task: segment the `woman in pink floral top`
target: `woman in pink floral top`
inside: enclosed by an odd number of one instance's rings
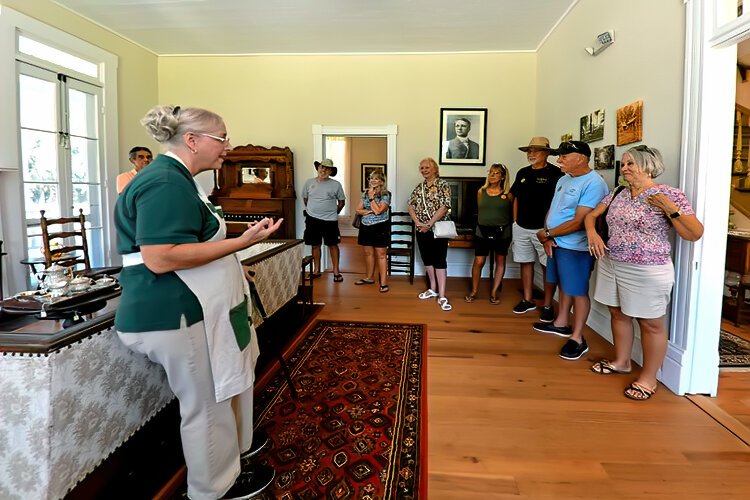
[[[638,145],[623,153],[620,173],[629,186],[615,195],[614,191],[605,197],[599,205],[585,217],[585,221],[590,253],[598,259],[594,297],[598,302],[609,306],[616,356],[614,360],[601,359],[592,365],[591,370],[604,375],[630,372],[634,332],[633,318],[637,321],[640,329],[643,354],[643,368],[638,378],[625,389],[625,397],[637,400],[647,400],[655,393],[657,385],[656,375],[666,355],[668,338],[665,319],[674,279],[669,236],[672,227],[683,240],[695,241],[703,235],[703,226],[697,219],[684,194],[677,188],[656,183],[653,179],[664,171],[662,156],[657,149]],[[605,211],[610,237],[606,243],[596,231],[595,222]]]

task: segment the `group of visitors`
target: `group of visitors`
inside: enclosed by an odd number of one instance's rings
[[[123,344],[164,367],[168,381],[179,401],[183,450],[187,466],[188,497],[195,499],[250,498],[271,485],[275,471],[251,460],[268,443],[268,436],[252,429],[254,367],[258,356],[257,339],[248,318],[250,309],[248,287],[236,252],[268,237],[278,229],[282,220],[251,223],[241,236],[226,240],[226,225],[219,209],[210,202],[194,175],[220,168],[230,145],[223,118],[207,110],[158,105],[143,118],[142,125],[168,151],[152,161],[149,149],[136,147],[130,153],[135,172],[117,184],[122,190],[115,209],[115,225],[124,268],[119,277],[123,290],[114,325]],[[640,376],[624,390],[627,398],[648,400],[656,389],[656,374],[666,354],[667,336],[664,320],[674,280],[669,237],[672,226],[680,237],[694,242],[704,232],[682,191],[653,181],[665,170],[659,150],[645,146],[632,147],[623,154],[621,172],[628,188],[607,193],[606,183],[588,166],[591,150],[585,142],[568,141],[551,150],[547,138],[536,137],[522,148],[530,164],[519,171],[511,188],[507,166],[493,163],[477,196],[476,248],[467,303],[478,298],[481,271],[490,252],[494,252],[495,272],[490,286],[489,303],[499,304],[507,252],[512,243],[514,259],[521,264],[523,296],[512,312],[522,315],[537,308],[532,296],[534,263],[537,258],[545,270],[545,297],[535,330],[568,338],[559,355],[565,359],[578,360],[588,349],[582,331],[589,312],[589,276],[598,261],[594,298],[610,309],[616,357],[597,361],[590,369],[604,375],[629,373],[635,319],[640,327],[644,361]],[[407,207],[416,229],[416,239],[430,285],[418,299],[434,299],[444,312],[453,309],[446,295],[448,238],[435,238],[435,224],[450,219],[451,191],[434,160],[426,157],[418,165],[423,179],[410,194]],[[316,177],[305,182],[302,195],[306,209],[305,242],[313,247],[313,277],[320,276],[321,243],[330,247],[334,283],[344,281],[339,268],[338,216],[346,201],[332,161],[315,162]],[[356,285],[379,284],[379,292],[388,292],[386,252],[390,238],[388,221],[391,199],[383,173],[371,173],[355,212],[362,217],[358,242],[365,250],[367,273]],[[607,218],[608,234],[597,232],[596,219]],[[555,288],[559,286],[559,308],[555,316],[552,301]],[[557,155],[559,168],[547,162],[548,155]]]
[[[667,337],[665,318],[674,281],[674,271],[671,259],[670,230],[672,226],[681,238],[694,242],[702,236],[703,230],[684,194],[680,190],[654,181],[665,169],[659,150],[643,145],[628,149],[622,156],[621,173],[627,187],[615,188],[609,195],[606,183],[589,165],[592,150],[584,141],[566,141],[553,150],[545,137],[533,137],[528,146],[518,148],[526,153],[529,164],[518,172],[512,186],[508,189],[509,170],[501,163],[493,164],[488,171],[485,183],[477,193],[478,218],[475,233],[475,258],[472,266],[471,287],[464,300],[469,303],[476,301],[483,266],[491,249],[495,255],[495,272],[491,279],[489,302],[498,305],[508,248],[512,245],[514,260],[520,264],[524,296],[512,311],[519,315],[537,309],[533,294],[534,264],[537,258],[542,266],[544,279],[544,299],[539,318],[532,326],[534,330],[567,338],[558,355],[567,360],[578,360],[589,350],[583,332],[590,311],[589,282],[596,267],[595,300],[609,307],[616,355],[614,360],[602,359],[592,365],[590,370],[604,375],[629,373],[634,336],[634,319],[638,323],[643,349],[643,368],[638,378],[626,387],[624,395],[630,399],[648,400],[657,388],[656,374],[666,355]],[[432,228],[437,221],[450,219],[450,188],[439,176],[438,166],[430,157],[420,162],[419,169],[424,179],[414,190],[408,200],[409,211],[417,227],[417,241],[429,281],[429,287],[417,296],[423,300],[436,298],[441,309],[449,312],[452,308],[445,294],[448,239],[435,237]],[[556,315],[552,307],[555,289],[559,290],[559,305]],[[606,219],[607,232],[597,228],[598,218]],[[559,168],[546,161],[550,155],[556,155]]]

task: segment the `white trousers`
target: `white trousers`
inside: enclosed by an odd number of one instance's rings
[[[183,327],[177,330],[157,331],[134,333],[118,332],[119,337],[125,346],[134,351],[145,355],[152,361],[164,367],[170,387],[178,399],[180,409],[182,446],[187,469],[188,497],[193,500],[215,500],[223,496],[233,485],[240,472],[239,452],[248,450],[252,444],[253,422],[253,388],[217,404],[207,346],[204,321],[199,322],[189,327],[185,326],[183,318]]]

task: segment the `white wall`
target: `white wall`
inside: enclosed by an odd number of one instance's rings
[[[660,149],[665,159],[666,172],[656,181],[677,186],[679,176],[682,109],[685,11],[682,0],[633,0],[625,2],[617,0],[580,0],[538,52],[537,127],[537,132],[555,138],[568,131],[574,131],[574,139],[579,138],[579,117],[604,107],[606,120],[604,140],[592,143],[592,148],[616,143],[615,113],[617,109],[637,100],[643,100],[643,143]],[[608,310],[594,301],[588,323],[603,336],[611,338]],[[594,58],[584,51],[584,47],[591,47],[598,33],[615,30],[615,43]],[[623,151],[636,144],[616,148],[616,159],[620,159]],[[604,171],[611,187],[614,181],[614,171]]]

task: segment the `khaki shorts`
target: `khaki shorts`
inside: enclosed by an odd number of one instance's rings
[[[527,229],[523,228],[514,222],[512,228],[512,250],[513,260],[518,263],[534,263],[537,257],[542,266],[546,266],[547,256],[541,243],[536,235],[539,229]]]
[[[671,297],[671,293],[674,282],[674,268],[671,262],[661,265],[649,265],[633,264],[613,261],[606,255],[597,261],[594,297],[596,301],[608,306],[619,307],[625,315],[635,318],[652,319],[660,318],[666,314]]]

